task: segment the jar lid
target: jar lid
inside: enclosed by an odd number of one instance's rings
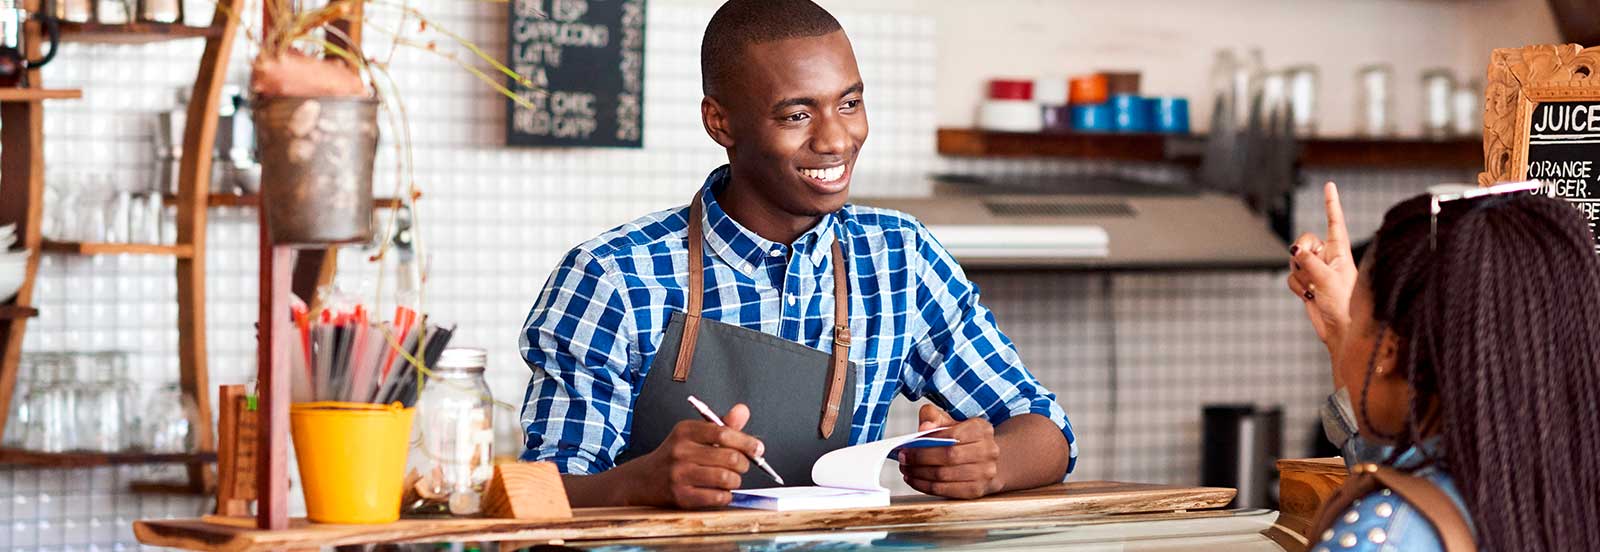
[[[480,348],[447,348],[441,355],[434,368],[443,371],[481,371],[486,367],[487,354],[485,350]]]

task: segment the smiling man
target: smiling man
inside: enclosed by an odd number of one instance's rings
[[[965,499],[1061,481],[1072,468],[1077,454],[1068,420],[1052,394],[1031,376],[958,265],[918,221],[901,213],[846,204],[855,165],[868,133],[865,91],[850,41],[836,19],[809,0],[730,0],[713,16],[702,43],[703,122],[708,135],[726,150],[730,163],[711,172],[689,205],[645,216],[577,246],[558,265],[527,319],[520,346],[532,372],[522,416],[528,440],[524,460],[550,460],[560,467],[570,499],[575,506],[641,504],[695,508],[726,506],[734,489],[777,485],[766,474],[750,471],[752,458],[765,458],[788,484],[810,484],[810,464],[829,450],[881,438],[894,396],[932,401],[919,412],[921,427],[958,440],[952,447],[911,450],[898,457],[903,478],[917,491]],[[722,411],[725,425],[702,420],[687,400],[691,395]]]

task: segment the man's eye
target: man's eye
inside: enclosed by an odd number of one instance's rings
[[[783,118],[784,121],[789,122],[801,122],[809,118],[808,114],[804,112],[798,112],[787,116]]]
[[[845,101],[843,107],[845,109],[854,109],[858,108],[861,104],[863,100],[857,99]]]

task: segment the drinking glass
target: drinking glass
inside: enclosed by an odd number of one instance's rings
[[[124,352],[106,353],[105,363],[110,366],[112,387],[115,391],[122,418],[119,422],[118,432],[121,436],[120,445],[123,450],[132,450],[142,448],[143,444],[139,438],[143,427],[144,414],[140,406],[140,390],[132,378],[128,354]]]
[[[1310,65],[1302,65],[1286,69],[1288,81],[1288,94],[1293,118],[1295,135],[1305,137],[1314,136],[1317,130],[1318,108],[1318,68]]]
[[[193,451],[195,444],[192,423],[198,416],[194,401],[183,394],[177,383],[171,383],[166,385],[153,395],[145,411],[147,416],[145,444],[150,452],[159,453],[183,453]]]
[[[35,376],[34,366],[38,359],[38,354],[22,355],[17,368],[18,372],[13,389],[11,407],[4,429],[4,439],[0,442],[0,446],[11,448],[17,448],[25,444],[25,434],[29,418],[28,403],[26,399],[34,386]]]
[[[25,433],[24,448],[42,452],[63,452],[77,448],[78,442],[74,417],[77,410],[76,396],[72,383],[76,375],[72,364],[64,361],[64,356],[43,357],[35,366],[35,374],[43,384],[32,389],[26,400],[29,413],[27,429]]]
[[[123,416],[118,392],[113,383],[111,368],[103,364],[105,357],[98,353],[81,353],[69,357],[75,366],[78,377],[74,387],[77,398],[76,420],[79,449],[96,452],[116,452],[122,449],[120,438]]]
[[[1449,69],[1431,69],[1422,74],[1423,103],[1424,107],[1423,135],[1430,138],[1444,138],[1450,135],[1453,117],[1451,96],[1456,87],[1456,79]]]
[[[1393,134],[1394,126],[1392,104],[1392,68],[1387,65],[1371,65],[1360,68],[1357,75],[1357,134],[1370,137],[1385,137]]]
[[[1484,88],[1481,80],[1473,79],[1459,84],[1452,94],[1452,132],[1459,137],[1474,137],[1481,136],[1483,131],[1482,125]]]
[[[102,243],[108,240],[108,226],[110,221],[108,215],[114,195],[106,180],[101,179],[97,173],[87,180],[88,185],[79,195],[80,201],[72,207],[79,212],[77,241]]]
[[[81,193],[82,180],[74,175],[64,175],[53,183],[52,188],[57,189],[57,197],[52,201],[47,201],[45,207],[54,212],[53,239],[68,241],[77,240],[81,230]]]

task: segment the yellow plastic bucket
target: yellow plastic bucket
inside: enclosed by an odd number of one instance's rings
[[[339,402],[315,402],[290,405],[292,434],[309,520],[320,523],[355,524],[389,523],[399,519],[401,495],[414,409],[404,408],[398,403],[387,405]]]

